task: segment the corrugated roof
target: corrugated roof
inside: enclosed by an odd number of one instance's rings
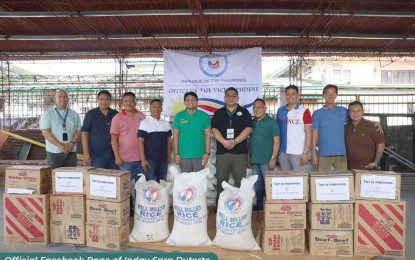
[[[62,0],[60,1],[14,1],[0,2],[0,55],[3,59],[100,58],[122,55],[130,57],[160,56],[163,48],[176,50],[215,51],[256,47],[262,47],[268,55],[286,55],[292,53],[326,56],[334,55],[353,56],[369,55],[384,56],[413,56],[415,49],[415,1],[308,1],[290,0],[272,1],[268,0],[176,1],[150,1],[86,0]]]

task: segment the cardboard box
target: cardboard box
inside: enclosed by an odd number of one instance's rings
[[[312,203],[351,203],[355,201],[354,190],[354,178],[353,174],[349,171],[332,171],[330,172],[310,172],[310,187],[311,199]]]
[[[30,194],[45,194],[49,192],[52,186],[52,180],[51,176],[52,168],[47,166],[27,165],[21,165],[17,166],[13,166],[5,168],[5,189],[6,193],[22,193],[20,192],[9,191],[9,189],[14,189],[31,190]]]
[[[50,201],[51,219],[54,220],[70,219],[75,220],[84,220],[85,222],[86,216],[86,199],[85,195],[79,194],[50,194]]]
[[[126,171],[105,169],[96,169],[89,171],[89,178],[87,178],[87,199],[104,200],[104,201],[121,202],[123,201],[131,195],[131,175],[130,171]]]
[[[326,204],[328,203],[320,204],[311,203],[308,205],[309,209],[309,217],[311,229],[324,230],[354,230],[354,206],[352,203],[344,204]]]
[[[309,247],[310,255],[334,256],[351,257],[353,256],[353,231],[337,231],[319,230],[315,230],[309,229]]]
[[[123,226],[119,227],[101,226],[90,224],[86,224],[86,232],[87,246],[98,248],[108,249],[113,250],[120,250],[128,242],[130,230],[129,229],[129,222],[126,222]]]
[[[300,255],[304,254],[305,248],[305,230],[302,229],[298,230],[264,230],[262,236],[262,249],[265,254],[286,255]]]
[[[88,176],[88,171],[95,168],[93,167],[86,166],[82,167],[64,167],[53,169],[52,174],[52,183],[53,193],[61,193],[82,194],[86,194],[86,180]]]
[[[266,198],[268,201],[291,202],[308,202],[308,173],[300,171],[270,171],[266,173],[265,182]]]
[[[51,238],[51,242],[58,243],[83,244],[85,244],[85,224],[84,220],[51,220],[50,227]]]
[[[401,175],[398,173],[387,171],[372,171],[352,170],[355,174],[355,195],[356,199],[369,200],[378,200],[393,201],[398,202],[400,201],[401,179]]]
[[[406,201],[397,202],[369,201],[360,200],[356,202],[355,209],[355,222],[356,226],[355,231],[355,255],[396,257],[405,258],[405,240],[406,218]]]
[[[4,194],[3,198],[4,206],[4,240],[6,244],[26,244],[47,245],[50,239],[49,232],[49,194],[35,195]]]
[[[264,206],[264,214],[265,230],[276,230],[299,229],[306,229],[306,203],[277,203],[269,202],[265,201]]]
[[[90,224],[102,225],[120,227],[129,220],[130,216],[130,199],[128,198],[121,202],[122,203],[103,201],[97,200],[93,200],[87,199],[87,219],[88,219],[87,223]]]

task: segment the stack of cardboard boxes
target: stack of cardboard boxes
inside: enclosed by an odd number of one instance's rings
[[[306,211],[306,203],[308,200],[308,174],[304,172],[293,172],[267,172],[265,181],[266,199],[264,203],[264,227],[262,235],[262,246],[264,253],[268,254],[287,255],[304,255],[305,247]]]
[[[311,202],[308,206],[309,216],[309,250],[311,255],[336,256],[349,257],[353,257],[353,231],[354,227],[353,210],[355,198],[354,193],[354,177],[352,173],[348,171],[336,171],[332,172],[310,172],[310,184]]]
[[[3,197],[4,207],[4,239],[6,244],[28,244],[47,245],[50,239],[49,232],[49,194],[47,194],[50,190],[52,185],[51,174],[52,168],[43,166],[15,166],[11,167],[6,167],[5,188],[6,193]]]
[[[86,227],[87,241],[87,246],[106,249],[119,250],[128,242],[129,235],[130,199],[131,191],[130,193],[131,174],[129,171],[125,171],[101,169],[95,169],[90,171],[87,180],[87,223]]]
[[[400,200],[401,177],[399,174],[391,172],[381,172],[354,170],[356,180],[355,184],[356,192],[355,219],[355,225],[354,243],[355,255],[370,256],[398,257],[405,258],[405,237],[406,215],[406,202]]]
[[[50,196],[50,205],[51,215],[50,222],[51,242],[58,243],[85,244],[85,224],[86,218],[85,209],[86,201],[85,197],[86,189],[86,181],[89,170],[94,169],[91,167],[63,167],[61,168],[57,168],[52,171],[52,193]]]

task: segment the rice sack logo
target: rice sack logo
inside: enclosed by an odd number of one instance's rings
[[[199,58],[199,65],[200,69],[206,76],[214,78],[220,77],[222,75],[226,72],[228,65],[228,60],[227,56],[216,54],[210,54]]]
[[[234,197],[236,198],[230,198],[225,201],[225,208],[228,213],[234,214],[238,213],[241,209],[243,205],[243,199],[239,197]]]
[[[178,196],[179,201],[183,203],[183,204],[187,204],[191,203],[194,199],[196,195],[194,187],[188,187],[179,193]]]
[[[143,191],[142,195],[146,202],[150,204],[154,204],[158,202],[160,200],[161,194],[161,190],[155,187],[149,187]]]

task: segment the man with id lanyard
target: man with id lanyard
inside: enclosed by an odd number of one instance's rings
[[[40,122],[40,129],[42,130],[42,134],[45,138],[46,143],[47,161],[47,165],[54,168],[63,167],[75,167],[77,164],[76,150],[77,146],[76,144],[81,135],[80,128],[81,130],[81,122],[79,114],[75,111],[68,108],[69,97],[67,92],[63,90],[57,90],[54,99],[56,105],[42,114]]]
[[[239,98],[237,89],[231,87],[225,90],[225,106],[219,109],[214,113],[211,124],[212,124],[212,131],[217,143],[217,159],[216,163],[217,193],[217,201],[223,189],[221,185],[223,181],[228,181],[231,173],[235,181],[235,187],[240,187],[240,184],[243,177],[246,177],[246,171],[248,164],[247,151],[248,153],[247,138],[252,131],[252,122],[251,115],[248,110],[238,105]]]

